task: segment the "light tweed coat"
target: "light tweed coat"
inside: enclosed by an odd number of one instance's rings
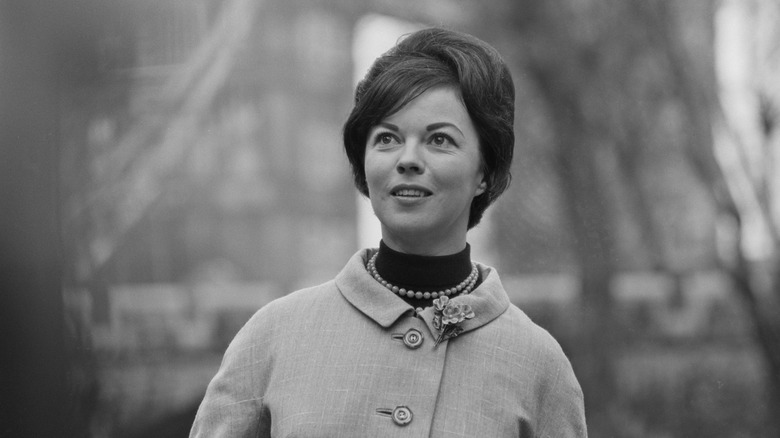
[[[407,303],[387,291],[368,274],[364,266],[373,249],[356,253],[335,279],[319,286],[301,290],[274,301],[259,310],[239,332],[227,350],[220,369],[208,387],[191,432],[192,437],[586,437],[582,392],[568,361],[555,340],[509,301],[495,269],[479,264],[482,282],[471,294],[454,299],[470,304],[477,316],[463,323],[464,333],[434,347],[435,335],[432,307],[417,315]],[[414,350],[403,343],[403,335],[413,327],[423,334],[423,344]],[[409,416],[393,416],[405,407]]]

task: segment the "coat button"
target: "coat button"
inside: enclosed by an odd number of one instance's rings
[[[404,406],[398,406],[393,410],[392,414],[392,418],[395,423],[400,426],[405,426],[411,422],[413,417],[412,413],[408,407]]]
[[[422,333],[418,330],[413,328],[408,330],[405,334],[403,338],[404,343],[408,348],[413,349],[419,348],[422,344],[424,339]]]

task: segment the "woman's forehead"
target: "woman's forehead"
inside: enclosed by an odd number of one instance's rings
[[[383,115],[382,120],[386,120],[398,115],[399,113],[413,109],[419,110],[423,107],[430,109],[437,103],[442,101],[446,101],[446,105],[450,105],[460,110],[467,111],[466,107],[459,88],[453,85],[447,84],[443,84],[419,90],[411,90],[402,97],[398,99],[393,106],[392,110]]]

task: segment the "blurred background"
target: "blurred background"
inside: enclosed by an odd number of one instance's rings
[[[0,242],[3,348],[0,436],[184,437],[227,343],[258,307],[288,292],[331,279],[358,248],[378,245],[378,226],[365,200],[357,197],[341,142],[341,126],[351,108],[353,87],[372,61],[404,34],[432,24],[469,32],[494,45],[512,68],[517,89],[516,144],[512,186],[470,235],[474,258],[497,267],[514,303],[556,336],[572,361],[585,393],[591,437],[780,437],[780,175],[775,171],[780,159],[780,4],[773,0],[495,0],[484,2],[457,0],[57,0],[0,0]]]

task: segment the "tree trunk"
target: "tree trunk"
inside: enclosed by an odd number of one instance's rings
[[[569,111],[570,106],[561,104],[566,100],[565,96],[558,96],[554,89],[547,89],[546,93],[551,102],[556,102],[553,118],[559,121],[557,128],[556,154],[557,172],[562,184],[568,221],[574,244],[573,248],[580,271],[580,311],[578,319],[581,336],[573,353],[573,361],[584,392],[589,425],[592,434],[608,436],[618,433],[612,421],[617,397],[614,366],[615,352],[617,344],[611,284],[615,270],[611,215],[603,181],[598,168],[597,140],[584,138],[581,133],[588,131],[580,119]]]
[[[715,65],[707,65],[707,70],[690,68],[696,58],[692,53],[706,51],[705,59],[714,59],[714,29],[711,29],[711,39],[699,47],[686,46],[681,36],[680,24],[667,26],[670,31],[658,33],[674,76],[674,92],[679,95],[688,127],[685,154],[696,175],[708,191],[720,214],[733,220],[736,225],[734,245],[730,248],[732,260],[720,260],[723,270],[730,276],[736,292],[745,306],[753,331],[753,336],[762,357],[767,379],[768,414],[766,421],[770,436],[780,437],[780,417],[774,413],[780,412],[780,336],[778,327],[780,311],[777,301],[780,291],[760,291],[754,274],[761,268],[752,267],[743,249],[742,237],[746,218],[751,215],[760,217],[768,228],[766,239],[772,241],[776,260],[780,253],[779,233],[774,227],[770,204],[772,197],[762,193],[767,181],[755,183],[739,163],[726,163],[715,154],[716,140],[713,135],[713,126],[723,126],[721,133],[730,135],[728,139],[721,139],[737,149],[744,147],[733,132],[728,119],[720,107]],[[659,23],[674,23],[675,5],[661,2],[656,14],[648,17]],[[717,5],[705,3],[698,14],[714,23]],[[780,288],[780,267],[775,263],[770,274],[775,280],[774,289]]]

